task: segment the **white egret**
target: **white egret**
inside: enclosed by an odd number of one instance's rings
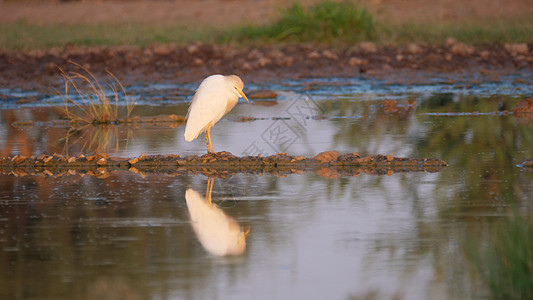
[[[207,195],[206,193],[207,200],[198,193],[192,189],[187,190],[185,196],[191,220],[192,226],[197,237],[204,248],[213,255],[221,256],[230,255],[238,255],[244,253],[246,246],[246,236],[250,230],[243,231],[237,222],[232,218],[228,216],[219,208],[212,204],[211,196],[214,179],[210,178],[208,181]]]
[[[214,153],[214,150],[211,139],[210,130],[221,118],[233,108],[241,97],[245,98],[247,102],[249,102],[246,96],[243,92],[243,82],[238,76],[234,75],[225,76],[216,74],[209,76],[202,81],[195,94],[189,108],[187,115],[187,121],[184,136],[186,141],[191,141],[197,138],[200,133],[204,132],[206,140],[207,152]]]

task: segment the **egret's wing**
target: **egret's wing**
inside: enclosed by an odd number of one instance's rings
[[[213,125],[221,119],[225,112],[227,104],[227,96],[224,95],[225,87],[223,76],[215,77],[212,76],[203,81],[193,97],[187,116],[187,122],[184,136],[187,141],[190,141],[194,139],[202,132],[206,129],[209,124]]]

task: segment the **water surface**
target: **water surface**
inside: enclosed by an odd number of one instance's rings
[[[533,157],[533,121],[507,113],[522,98],[533,95],[531,85],[511,78],[498,82],[446,84],[436,78],[434,84],[405,86],[358,79],[312,79],[272,85],[250,85],[249,90],[270,89],[280,94],[276,100],[241,103],[211,131],[215,150],[226,150],[238,155],[286,153],[309,156],[329,150],[410,157],[434,157],[447,161],[450,166],[437,173],[407,173],[384,176],[361,175],[356,177],[325,178],[313,173],[283,177],[244,174],[215,179],[212,197],[215,208],[243,231],[249,229],[243,254],[224,257],[208,251],[191,222],[191,214],[185,197],[187,189],[206,195],[206,176],[141,175],[125,171],[115,171],[105,178],[76,175],[58,177],[42,175],[16,176],[9,174],[0,175],[0,294],[2,298],[60,299],[65,298],[96,299],[121,295],[134,299],[287,299],[357,299],[367,297],[378,299],[421,299],[488,298],[513,285],[506,281],[516,270],[498,268],[500,262],[491,258],[496,244],[511,258],[522,244],[509,242],[501,236],[518,236],[528,247],[533,239],[526,229],[530,228],[533,193],[533,174],[517,165]],[[66,126],[49,123],[61,114],[49,105],[28,105],[16,109],[6,102],[0,113],[0,153],[27,155],[106,152],[125,157],[147,154],[201,154],[206,151],[203,137],[189,144],[183,140],[183,125],[114,125],[82,128],[74,132]],[[134,115],[185,114],[192,86],[155,85],[131,87],[138,100]],[[11,126],[14,121],[36,120],[32,126]],[[399,106],[384,105],[385,99],[396,100]],[[253,116],[256,120],[243,122],[236,118]],[[54,96],[40,95],[52,104]],[[495,280],[483,275],[491,271]],[[489,288],[495,283],[503,289]]]

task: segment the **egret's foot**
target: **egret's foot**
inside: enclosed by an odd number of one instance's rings
[[[208,152],[204,155],[201,157],[214,157],[216,158],[226,156],[233,155],[230,152],[226,151],[223,151],[219,152]]]

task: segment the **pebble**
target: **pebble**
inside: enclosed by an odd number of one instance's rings
[[[456,43],[450,48],[450,52],[453,54],[460,55],[469,55],[474,53],[475,52],[475,48],[472,46],[467,45],[463,43]]]
[[[362,59],[355,57],[351,57],[348,62],[349,66],[353,67],[354,66],[361,66],[367,63],[366,62],[366,61]]]
[[[322,52],[322,56],[328,59],[334,60],[338,60],[339,58],[339,56],[337,54],[330,50],[325,50]]]
[[[527,55],[529,52],[529,48],[527,44],[526,43],[522,43],[512,44],[506,43],[505,45],[504,43],[504,47],[511,55],[515,56],[520,55]]]
[[[175,45],[171,44],[157,44],[153,46],[153,53],[157,55],[163,56],[167,56],[172,53],[175,49]]]
[[[357,45],[357,47],[358,49],[364,52],[369,53],[376,53],[377,51],[377,46],[372,42],[362,42]]]
[[[416,43],[412,43],[407,46],[406,51],[411,54],[418,54],[423,52],[423,48],[417,44]]]
[[[319,52],[315,50],[315,51],[310,52],[307,56],[308,59],[319,59],[321,56]]]
[[[453,37],[448,37],[445,42],[445,46],[446,46],[450,47],[456,44],[457,44],[457,40]]]
[[[193,65],[200,66],[204,64],[204,63],[203,59],[199,58],[197,58],[197,57],[193,59]]]

